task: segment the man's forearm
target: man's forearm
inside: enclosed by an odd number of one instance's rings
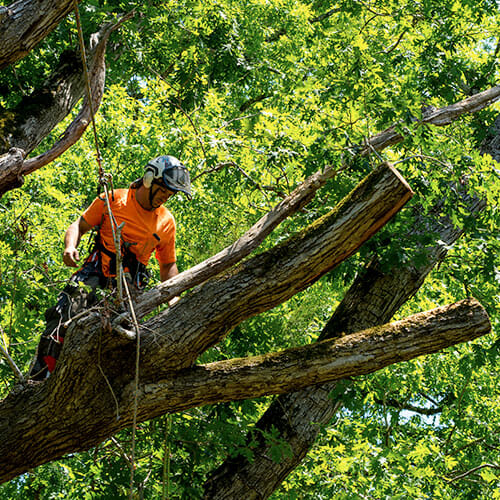
[[[160,279],[162,282],[167,280],[177,275],[178,273],[178,269],[176,264],[175,262],[173,263],[165,264],[161,264],[160,267]]]
[[[80,241],[81,237],[79,229],[79,219],[70,225],[67,230],[65,234],[64,241],[65,249],[72,248],[76,248]]]
[[[175,276],[179,273],[176,263],[163,264],[160,264],[160,278],[162,282],[167,280]],[[179,301],[180,297],[176,296],[169,300],[168,304],[171,308],[175,303]]]
[[[81,236],[91,229],[91,226],[82,217],[80,217],[69,226],[65,234],[64,240],[65,248],[63,254],[63,262],[70,267],[78,267],[77,261],[79,260],[79,254],[77,248],[81,238]]]

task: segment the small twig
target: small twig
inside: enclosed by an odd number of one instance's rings
[[[472,375],[473,374],[470,374],[465,383],[459,396],[457,405],[459,414],[461,413],[461,403],[467,387],[471,379]],[[449,445],[452,437],[456,429],[457,425],[456,423],[452,428],[445,443],[444,448],[444,453],[446,454]]]
[[[459,447],[454,450],[447,452],[446,454],[451,456],[456,454],[468,448],[468,447],[477,445],[485,440],[485,438],[479,438]]]
[[[426,155],[418,154],[415,155],[411,156],[395,162],[396,163],[393,163],[394,166],[401,163],[417,158],[432,161],[437,163],[449,169],[452,167],[448,164],[434,157]]]
[[[93,311],[100,309],[101,305],[101,301],[100,303],[95,305],[76,314],[70,318],[64,323],[61,325],[65,328],[67,328],[71,323]]]
[[[196,138],[199,143],[205,159],[207,158],[207,156],[201,135],[196,125],[189,114],[188,114],[180,104],[174,102],[168,98],[164,96],[165,102],[175,107],[187,118],[195,132]],[[162,80],[163,82],[168,84],[163,76],[154,69],[148,66],[148,69],[153,72],[156,76]]]
[[[404,36],[407,32],[408,30],[406,29],[404,30],[403,30],[394,44],[389,48],[382,51],[384,53],[383,54],[387,55],[394,51],[398,46],[401,42]]]
[[[1,342],[0,345],[0,350],[7,360],[11,368],[19,381],[23,384],[25,383],[25,379],[22,373],[12,358],[9,354],[6,348],[6,346],[4,347]],[[1,329],[3,335],[3,329]]]
[[[116,438],[112,436],[110,439],[116,447],[117,447],[125,461],[129,464],[130,464],[130,458],[127,454],[124,449]]]
[[[457,480],[465,478],[465,477],[474,473],[481,469],[486,468],[500,469],[500,466],[496,464],[492,464],[486,463],[487,464],[482,464],[476,467],[458,475],[450,479],[446,480],[448,484],[453,482]]]
[[[338,7],[330,10],[316,17],[309,19],[309,22],[312,23],[320,22],[330,17],[336,13],[341,12],[342,12],[343,8],[342,7]]]

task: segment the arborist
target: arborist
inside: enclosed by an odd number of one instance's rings
[[[108,200],[115,223],[111,220],[104,195],[97,197],[78,219],[69,226],[65,234],[63,260],[68,267],[78,267],[79,256],[78,245],[82,236],[93,228],[97,229],[94,246],[82,267],[74,273],[69,282],[60,294],[56,305],[45,312],[46,326],[39,343],[36,356],[30,370],[30,379],[43,380],[53,372],[63,344],[66,330],[64,324],[77,313],[95,304],[98,300],[96,289],[112,287],[116,282],[116,247],[113,238],[113,224],[118,227],[124,222],[121,232],[121,255],[123,271],[127,277],[127,283],[139,290],[143,288],[147,279],[147,264],[154,250],[160,266],[160,280],[164,281],[178,274],[175,249],[175,219],[164,204],[174,194],[182,192],[191,200],[191,187],[188,169],[174,156],[158,156],[146,165],[143,177],[132,183],[129,189],[116,189]]]

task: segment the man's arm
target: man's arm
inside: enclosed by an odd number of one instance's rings
[[[66,231],[64,240],[65,248],[63,255],[63,262],[70,267],[78,267],[77,261],[79,260],[79,254],[77,247],[83,234],[87,233],[92,227],[91,225],[86,222],[84,218],[81,216],[71,224]]]
[[[175,262],[166,264],[160,263],[160,279],[162,282],[167,280],[173,277],[179,273],[178,270],[177,266]]]
[[[178,274],[178,270],[177,266],[175,262],[171,263],[165,264],[160,263],[160,278],[162,282],[167,280]],[[177,296],[169,300],[167,304],[171,307],[181,298]]]

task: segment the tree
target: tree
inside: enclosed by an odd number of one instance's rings
[[[204,159],[197,168],[200,197],[193,209],[212,208],[220,221],[226,215],[238,230],[266,206],[284,196],[284,200],[260,220],[237,244],[210,261],[147,293],[136,307],[141,318],[176,294],[202,282],[173,309],[161,312],[141,325],[139,420],[207,403],[282,392],[373,370],[359,366],[340,374],[292,364],[292,374],[281,373],[275,386],[269,381],[286,360],[317,359],[321,367],[331,348],[340,353],[344,339],[259,358],[193,367],[197,358],[243,321],[286,300],[310,285],[352,253],[409,199],[410,189],[387,163],[372,172],[336,210],[327,211],[328,201],[313,195],[325,184],[330,197],[340,199],[381,160],[376,156],[391,145],[387,158],[408,157],[402,166],[419,188],[418,216],[407,210],[364,251],[364,258],[380,246],[389,248],[360,275],[326,327],[324,336],[357,332],[389,321],[400,305],[418,290],[427,274],[461,233],[457,226],[473,227],[481,204],[462,190],[466,173],[468,188],[492,202],[498,189],[488,157],[467,159],[469,142],[459,125],[452,133],[462,138],[442,156],[443,140],[428,127],[448,125],[468,113],[480,111],[499,98],[499,87],[480,92],[494,81],[496,49],[486,46],[476,64],[463,64],[464,49],[449,51],[463,25],[452,4],[412,7],[408,13],[389,4],[371,7],[352,1],[334,10],[297,3],[292,11],[261,7],[263,32],[252,29],[253,13],[229,2],[221,6],[199,6],[192,15],[184,5],[165,14],[160,6],[138,6],[135,19],[121,26],[121,34],[111,51],[122,56],[112,63],[108,85],[109,101],[102,104],[100,129],[107,149],[139,164],[158,143],[168,141],[189,160],[199,155]],[[129,317],[112,318],[101,324],[104,309],[78,320],[69,336],[57,373],[42,386],[17,388],[2,404],[3,432],[4,479],[68,452],[87,449],[131,423],[133,414],[135,345]],[[80,114],[54,129],[84,95],[84,83],[76,53],[63,52],[73,26],[67,19],[56,25],[69,8],[62,1],[53,8],[54,25],[42,29],[39,42],[57,25],[46,47],[55,40],[54,49],[34,51],[13,73],[3,75],[10,92],[4,97],[2,193],[20,185],[20,178],[54,159],[81,136],[91,116],[85,101]],[[244,456],[215,472],[205,487],[207,498],[266,498],[308,451],[318,431],[317,421],[326,424],[341,403],[341,394],[358,390],[343,384],[313,389],[277,400],[257,428],[260,438],[255,445],[255,431],[250,435]],[[85,26],[96,26],[96,43],[89,56],[96,108],[104,90],[104,54],[107,38],[118,23],[102,24],[107,12],[122,12],[122,5],[111,2],[84,9]],[[459,311],[481,318],[471,326],[469,317],[461,324],[468,337],[445,334],[443,343],[412,352],[415,356],[488,332],[488,324],[478,305],[468,302],[430,315],[439,325],[460,318]],[[486,3],[478,14],[467,11],[465,19],[483,28],[468,39],[479,43],[494,23],[494,14]],[[282,244],[265,243],[267,250],[228,270],[257,246],[282,220],[299,210],[298,216],[273,233]],[[22,98],[11,91],[21,69],[38,88]],[[276,448],[276,431],[292,450],[276,465],[271,464],[265,455]],[[46,81],[37,80],[34,69],[64,53]],[[413,81],[405,80],[407,50],[411,49],[420,76]],[[34,12],[22,7],[17,16],[7,11],[1,27]],[[426,159],[446,167],[424,176],[421,162]],[[20,231],[10,248],[16,258],[28,234]],[[442,87],[443,75],[466,75],[456,86]],[[410,252],[391,235],[404,232],[416,251]],[[108,122],[118,115],[127,130],[117,134]],[[213,199],[236,201],[236,208],[213,208]],[[2,57],[6,65],[20,56],[16,42],[13,49]],[[175,25],[169,41],[151,34]],[[264,150],[266,168],[260,171],[252,166]],[[344,56],[333,62],[324,55],[333,48]],[[331,64],[336,66],[338,81],[328,86]],[[164,71],[151,70],[151,63],[170,61]],[[138,129],[159,130],[149,142]],[[91,195],[91,188],[81,187],[79,204]],[[316,222],[295,236],[284,238],[318,217]],[[437,27],[427,43],[420,45],[438,18]],[[367,331],[360,338],[375,339],[380,330]],[[250,158],[236,151],[243,144],[251,150]],[[446,64],[431,60],[442,49]],[[49,136],[65,131],[54,147]],[[377,21],[378,17],[391,19],[390,29]],[[26,433],[31,435],[29,455],[25,451]],[[490,210],[482,221],[496,223]],[[222,240],[202,251],[219,250]],[[133,152],[134,141],[143,146],[140,154]],[[93,175],[79,163],[85,180]],[[397,67],[385,75],[377,67]],[[390,296],[385,308],[377,297]],[[234,190],[235,174],[244,180]],[[79,177],[70,170],[63,174],[74,180]],[[374,45],[369,57],[365,55],[368,42]],[[435,226],[436,214],[448,215]],[[6,203],[15,207],[15,191]],[[394,85],[388,96],[384,94],[391,79]],[[358,82],[368,77],[372,89]],[[360,260],[343,269],[351,273]],[[291,425],[289,407],[297,412]],[[316,170],[320,171],[301,184],[302,179]],[[267,393],[257,390],[265,380]],[[225,491],[226,483],[240,490]],[[151,86],[142,84],[156,74]],[[406,231],[412,218],[416,229]],[[411,320],[426,324],[423,316]],[[189,209],[179,206],[181,217]],[[302,382],[290,375],[303,374]],[[328,44],[320,46],[326,32]],[[342,26],[342,38],[334,33]],[[48,416],[57,407],[57,417]]]

